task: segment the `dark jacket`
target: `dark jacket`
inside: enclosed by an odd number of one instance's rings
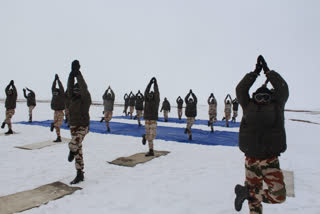
[[[111,94],[112,95],[108,97],[108,90],[106,90],[103,96],[104,111],[106,112],[109,111],[113,111],[115,98],[115,95],[112,89],[110,89]]]
[[[135,109],[138,110],[142,111],[144,108],[144,97],[142,93],[137,93],[135,97],[136,97]]]
[[[27,89],[29,92],[27,96],[25,89],[23,92],[24,92],[24,96],[27,100],[27,105],[28,107],[32,106],[36,106],[36,100],[34,91],[33,91],[29,89]]]
[[[73,94],[74,82],[74,77],[70,74],[68,81],[68,95],[70,103],[69,108],[69,125],[72,126],[89,126],[90,120],[89,111],[91,103],[91,96],[87,88],[87,85],[81,73],[79,71],[79,73],[76,77],[80,90],[80,95],[81,96],[77,97]]]
[[[158,87],[157,82],[154,83],[154,94],[153,98],[150,98],[148,95],[150,94],[150,90],[152,83],[153,82],[150,82],[147,87],[144,94],[145,101],[144,110],[144,119],[147,120],[158,120],[158,115],[160,99],[160,95]]]
[[[178,109],[182,109],[183,107],[183,99],[180,97],[178,97],[176,101],[177,105],[178,105]]]
[[[286,135],[284,125],[284,107],[289,95],[289,92],[287,84],[283,78],[279,74],[274,71],[270,71],[266,76],[270,81],[274,88],[274,92],[272,94],[272,98],[270,103],[265,105],[257,105],[252,98],[251,100],[248,93],[251,87],[254,83],[257,77],[257,74],[253,72],[247,74],[240,82],[236,88],[236,94],[243,111],[243,117],[240,125],[239,140],[239,148],[248,157],[263,159],[274,157],[279,155],[286,150]]]
[[[134,94],[131,92],[129,95],[129,106],[133,107],[134,105],[135,107],[135,102],[136,98]]]
[[[238,111],[239,102],[237,100],[233,100],[232,103],[233,112],[234,111]]]
[[[194,93],[189,93],[185,98],[186,107],[185,111],[185,115],[188,117],[196,117],[197,115],[197,98]],[[190,94],[193,98],[193,102],[189,102],[189,100]]]
[[[170,104],[168,100],[164,100],[162,104],[162,107],[160,111],[165,110],[165,111],[169,111],[170,113],[171,108]]]
[[[9,93],[10,87],[11,85],[10,84],[6,87],[5,91],[6,95],[5,106],[7,110],[14,109],[16,108],[17,95],[17,91],[15,86],[13,84],[12,87],[13,92],[10,96]]]
[[[51,109],[57,111],[64,110],[65,108],[65,100],[66,96],[65,95],[63,86],[60,80],[54,80],[54,81],[52,85],[52,94],[53,94],[51,102]],[[58,82],[59,88],[58,90],[56,87],[56,81]],[[54,91],[55,92],[58,91],[58,95],[54,95]]]

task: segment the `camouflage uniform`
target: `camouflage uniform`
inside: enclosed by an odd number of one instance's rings
[[[179,96],[176,101],[177,105],[178,116],[180,120],[182,116],[183,99]]]
[[[64,117],[64,111],[62,110],[58,110],[60,111],[54,111],[54,128],[55,126],[57,136],[60,136],[60,127],[62,126]]]
[[[250,214],[262,214],[262,206],[261,202],[272,204],[285,202],[286,198],[286,190],[284,181],[283,174],[279,166],[279,161],[277,157],[266,159],[259,159],[246,157],[245,164],[245,170],[246,176],[245,185],[249,187],[249,190],[251,198],[248,203],[249,204]],[[263,182],[267,183],[268,189],[263,189]]]
[[[30,107],[29,105],[29,118],[32,119],[32,112],[35,107],[36,106],[31,105]]]
[[[225,113],[225,120],[228,121],[230,120],[231,116],[231,104],[232,103],[228,104],[226,102],[224,111]]]
[[[146,139],[147,140],[149,145],[149,149],[153,149],[153,141],[156,137],[157,133],[157,121],[153,120],[146,120],[145,123]]]
[[[12,125],[11,120],[13,116],[15,113],[15,109],[9,109],[7,110],[6,111],[6,118],[4,122],[6,124],[7,124],[9,129],[12,129]]]
[[[108,123],[112,118],[113,112],[111,111],[106,111],[108,112],[104,112],[104,120]]]
[[[245,165],[246,176],[245,185],[249,187],[250,198],[248,198],[250,211],[251,214],[262,214],[262,202],[271,204],[284,202],[286,198],[286,192],[284,180],[282,172],[280,168],[278,157],[281,153],[285,152],[287,147],[286,140],[286,136],[284,122],[284,112],[285,104],[289,96],[288,86],[284,79],[275,71],[268,71],[266,74],[267,79],[271,82],[275,90],[272,94],[265,88],[260,88],[254,93],[260,93],[261,90],[271,96],[271,101],[264,104],[257,104],[254,99],[249,97],[249,90],[258,76],[258,72],[250,72],[240,81],[236,88],[237,98],[243,110],[243,115],[240,126],[239,137],[239,147],[241,151],[245,153],[246,158]],[[267,184],[268,189],[263,190],[263,181]]]
[[[186,117],[187,115],[187,126],[186,128],[188,132],[189,138],[190,140],[192,135],[191,128],[195,120],[195,118],[197,115],[197,98],[194,93],[190,90],[190,91],[185,98],[186,107],[185,112]],[[189,98],[191,95],[193,99],[192,100],[194,101],[189,100]]]
[[[217,102],[215,98],[213,97],[211,101],[209,96],[208,100],[209,108],[208,112],[209,116],[209,122],[212,124],[217,121]]]
[[[72,138],[70,142],[69,143],[69,147],[70,151],[76,154],[75,157],[75,168],[78,170],[83,170],[84,168],[83,154],[82,147],[82,143],[86,134],[89,132],[89,127],[87,126],[70,126],[70,129]]]
[[[17,96],[17,92],[16,88],[14,84],[10,82],[10,84],[6,87],[5,91],[6,95],[7,96],[5,101],[6,115],[4,122],[4,123],[8,125],[9,130],[12,130],[12,125],[11,120],[13,116],[15,113],[16,104]],[[9,88],[12,87],[12,89]]]
[[[190,135],[192,134],[191,129],[191,128],[195,121],[195,117],[187,117],[187,128],[189,132],[189,136]]]
[[[141,121],[141,117],[143,117],[143,110],[136,110],[137,118],[139,123]]]

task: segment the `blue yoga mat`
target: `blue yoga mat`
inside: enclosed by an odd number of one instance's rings
[[[182,118],[180,121],[178,118],[170,118],[169,116],[168,121],[168,123],[173,123],[186,124],[187,122],[186,118]],[[194,124],[201,125],[208,125],[208,120],[204,120],[196,119]],[[224,121],[217,121],[212,125],[222,127],[226,127],[226,122]],[[230,122],[229,120],[229,127],[240,127],[240,123],[238,122]],[[130,119],[130,116],[114,116],[111,118],[120,119]],[[164,122],[164,118],[163,117],[159,117],[158,121],[160,122]]]
[[[189,141],[188,139],[188,135],[184,133],[184,128],[157,126],[157,135],[156,139],[159,139],[169,141],[173,141],[185,143],[207,145],[211,145],[238,146],[238,132],[218,131],[212,132],[198,129],[192,129],[192,134],[193,140]],[[105,134],[126,135],[126,136],[141,137],[145,132],[144,126],[140,126],[140,127],[136,124],[131,124],[115,122],[110,122],[110,126],[111,132],[107,132],[105,122],[101,123],[97,121],[90,121],[90,132]],[[50,120],[44,121],[33,121],[32,123],[26,122],[18,122],[19,124],[30,125],[35,125],[39,126],[50,127],[50,124],[54,121]],[[63,129],[69,129],[65,123],[60,127]]]

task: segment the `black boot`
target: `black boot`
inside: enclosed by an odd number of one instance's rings
[[[150,149],[148,153],[145,154],[146,157],[150,156],[154,156],[154,152],[153,149]]]
[[[102,117],[100,121],[101,124],[104,120],[104,117]]]
[[[76,184],[82,181],[84,181],[84,172],[81,170],[77,170],[77,175],[74,179],[74,180],[69,183],[71,184]]]
[[[189,140],[192,140],[192,135],[189,135]]]
[[[163,120],[166,122],[168,122],[168,119]]]
[[[71,162],[73,161],[75,156],[77,153],[73,152],[70,151],[68,157],[68,161]]]
[[[186,127],[184,131],[185,134],[188,133],[188,129]]]
[[[236,197],[234,202],[235,208],[236,211],[240,211],[242,207],[242,205],[244,201],[245,200],[250,198],[249,189],[247,186],[242,186],[238,184],[238,185],[235,186],[235,191]]]
[[[32,116],[29,116],[29,121],[27,122],[32,123]]]
[[[5,126],[5,122],[3,122],[1,126],[2,130]]]
[[[10,129],[4,134],[7,135],[13,134],[13,133],[12,129]]]
[[[137,118],[137,116],[133,116],[135,117],[132,119],[136,120]]]
[[[211,133],[215,132],[214,131],[213,126],[211,126]]]
[[[62,142],[61,137],[62,136],[57,136],[57,139],[54,141],[52,142]]]
[[[141,122],[139,120],[138,122],[138,126],[141,126]]]
[[[223,122],[225,119],[225,117],[223,117],[222,120]]]
[[[212,122],[208,121],[208,127],[212,124],[210,123]]]
[[[50,127],[50,131],[53,132],[54,128],[54,123],[51,123]]]
[[[107,127],[107,132],[110,132],[110,127]]]
[[[146,138],[144,133],[142,136],[142,144],[145,145],[146,143]]]

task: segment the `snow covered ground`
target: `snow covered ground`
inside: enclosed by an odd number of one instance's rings
[[[132,168],[116,166],[106,163],[122,156],[128,156],[138,152],[147,151],[147,146],[141,145],[141,138],[125,136],[90,133],[86,137],[83,144],[85,167],[85,181],[79,184],[83,189],[61,199],[50,202],[46,205],[23,212],[27,214],[104,213],[120,214],[125,213],[135,214],[150,213],[156,214],[170,213],[174,214],[237,213],[234,209],[234,185],[244,181],[244,156],[237,147],[221,146],[206,146],[158,140],[155,141],[155,149],[170,151],[170,154]],[[12,128],[20,134],[9,136],[0,136],[0,197],[22,191],[32,189],[42,185],[56,181],[61,181],[67,184],[75,177],[74,163],[67,162],[68,148],[67,144],[63,144],[30,151],[18,149],[13,147],[54,139],[56,135],[43,127],[14,124]],[[294,171],[295,181],[295,198],[288,198],[284,204],[278,205],[264,205],[264,212],[276,214],[290,213],[297,214],[305,213],[312,214],[320,214],[320,158],[319,154],[320,148],[317,136],[320,129],[319,125],[291,121],[288,119],[302,119],[320,123],[320,114],[286,112],[286,125],[288,149],[280,158],[281,169]],[[34,111],[34,120],[43,120],[52,119],[53,113],[48,103],[39,103]],[[26,103],[18,103],[13,122],[28,120]],[[102,106],[91,106],[91,120],[98,120],[102,113]],[[199,119],[207,119],[207,106],[199,106]],[[216,130],[238,131],[237,128],[216,127]],[[122,108],[116,106],[114,115],[121,115]],[[62,136],[70,137],[69,131],[62,129]],[[247,203],[240,213],[249,213]],[[205,130],[210,130],[205,126],[198,125],[193,127]],[[168,116],[177,117],[176,108]],[[3,102],[1,106],[1,121],[4,116]],[[179,127],[179,125],[158,123],[162,125]],[[222,114],[221,108],[217,117],[221,120]],[[130,123],[124,120],[116,120],[122,122]]]

